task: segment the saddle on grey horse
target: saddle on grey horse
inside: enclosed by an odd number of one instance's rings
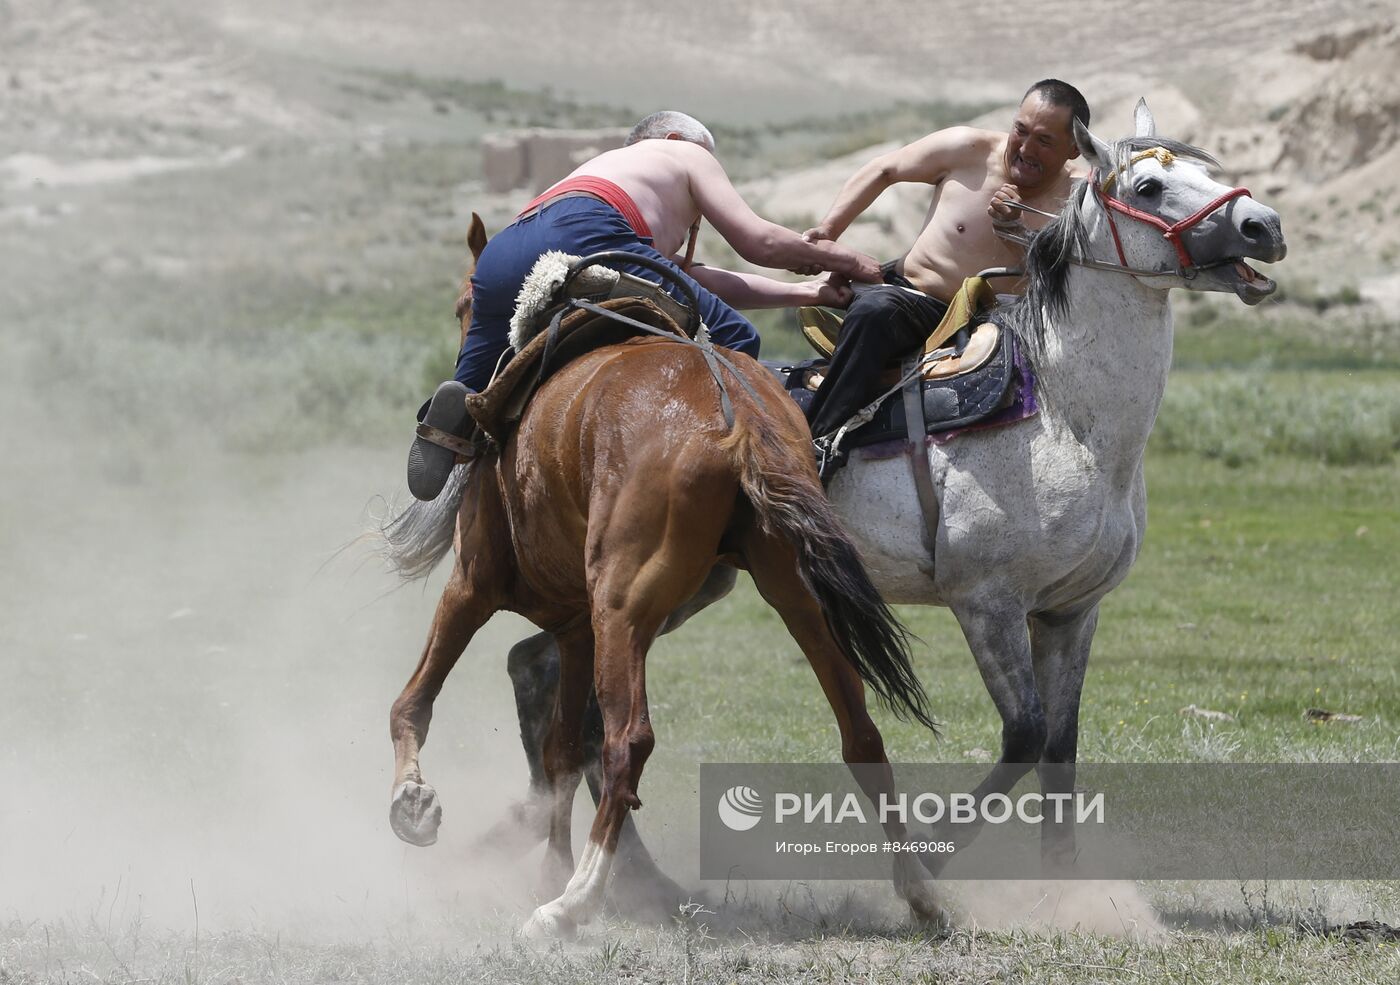
[[[1015,336],[990,320],[964,328],[955,335],[942,358],[962,365],[954,372],[923,372],[909,380],[910,359],[887,375],[884,388],[917,389],[919,406],[913,414],[907,400],[883,399],[871,413],[869,419],[848,431],[841,444],[846,450],[905,439],[909,434],[909,421],[914,418],[915,433],[931,435],[976,425],[1012,405],[1017,399],[1024,360]],[[769,364],[791,395],[805,411],[822,381],[827,359],[815,358],[789,365]]]

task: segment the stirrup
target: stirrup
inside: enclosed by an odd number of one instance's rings
[[[475,444],[451,432],[430,425],[425,422],[421,422],[416,425],[415,433],[418,438],[451,451],[460,456],[468,458],[475,457],[479,450]]]

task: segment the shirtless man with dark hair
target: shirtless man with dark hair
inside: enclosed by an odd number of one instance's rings
[[[1020,103],[1009,134],[960,126],[941,130],[868,163],[847,181],[823,221],[803,235],[814,242],[832,242],[893,183],[918,181],[935,187],[924,227],[907,254],[883,267],[883,285],[857,288],[826,378],[808,412],[814,437],[834,432],[871,398],[870,387],[883,366],[898,355],[912,351],[930,335],[965,279],[988,267],[1019,265],[1023,257],[1024,232],[1048,221],[1029,212],[1023,217],[1010,203],[1022,203],[1045,212],[1058,213],[1082,169],[1069,163],[1080,156],[1072,132],[1076,116],[1088,125],[1089,108],[1076,88],[1050,78],[1033,85]]]
[[[760,343],[754,327],[735,310],[819,304],[845,306],[852,296],[847,281],[878,282],[882,272],[874,260],[831,241],[805,237],[756,215],[733,186],[715,155],[713,136],[696,120],[679,112],[651,114],[637,125],[625,146],[596,156],[527,205],[514,222],[488,242],[471,277],[472,317],[453,379],[439,386],[420,418],[426,425],[461,436],[468,425],[465,394],[485,388],[508,346],[509,324],[520,287],[540,255],[553,249],[581,256],[609,250],[631,251],[667,265],[696,292],[701,316],[716,344],[756,357]],[[782,282],[763,276],[686,264],[682,252],[702,216],[745,260],[764,267],[830,272],[834,276],[800,283]],[[455,462],[455,452],[419,436],[409,452],[408,485],[415,498],[431,501],[441,492]],[[658,283],[662,278],[649,268],[622,266],[622,270]]]

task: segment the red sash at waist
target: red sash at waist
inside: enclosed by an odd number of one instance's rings
[[[596,197],[617,210],[639,238],[653,239],[651,230],[630,196],[620,187],[607,179],[593,176],[577,176],[563,181],[551,187],[528,204],[521,212],[517,218],[528,213],[557,196],[570,192],[584,192]]]

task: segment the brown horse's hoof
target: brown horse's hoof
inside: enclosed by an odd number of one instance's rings
[[[400,839],[412,845],[425,848],[436,842],[442,816],[442,810],[435,791],[431,786],[407,780],[397,788],[393,796],[390,812],[391,827]]]
[[[573,939],[577,932],[577,924],[566,915],[562,900],[557,899],[539,907],[534,911],[521,930],[522,936],[529,939],[543,940],[554,939]]]

